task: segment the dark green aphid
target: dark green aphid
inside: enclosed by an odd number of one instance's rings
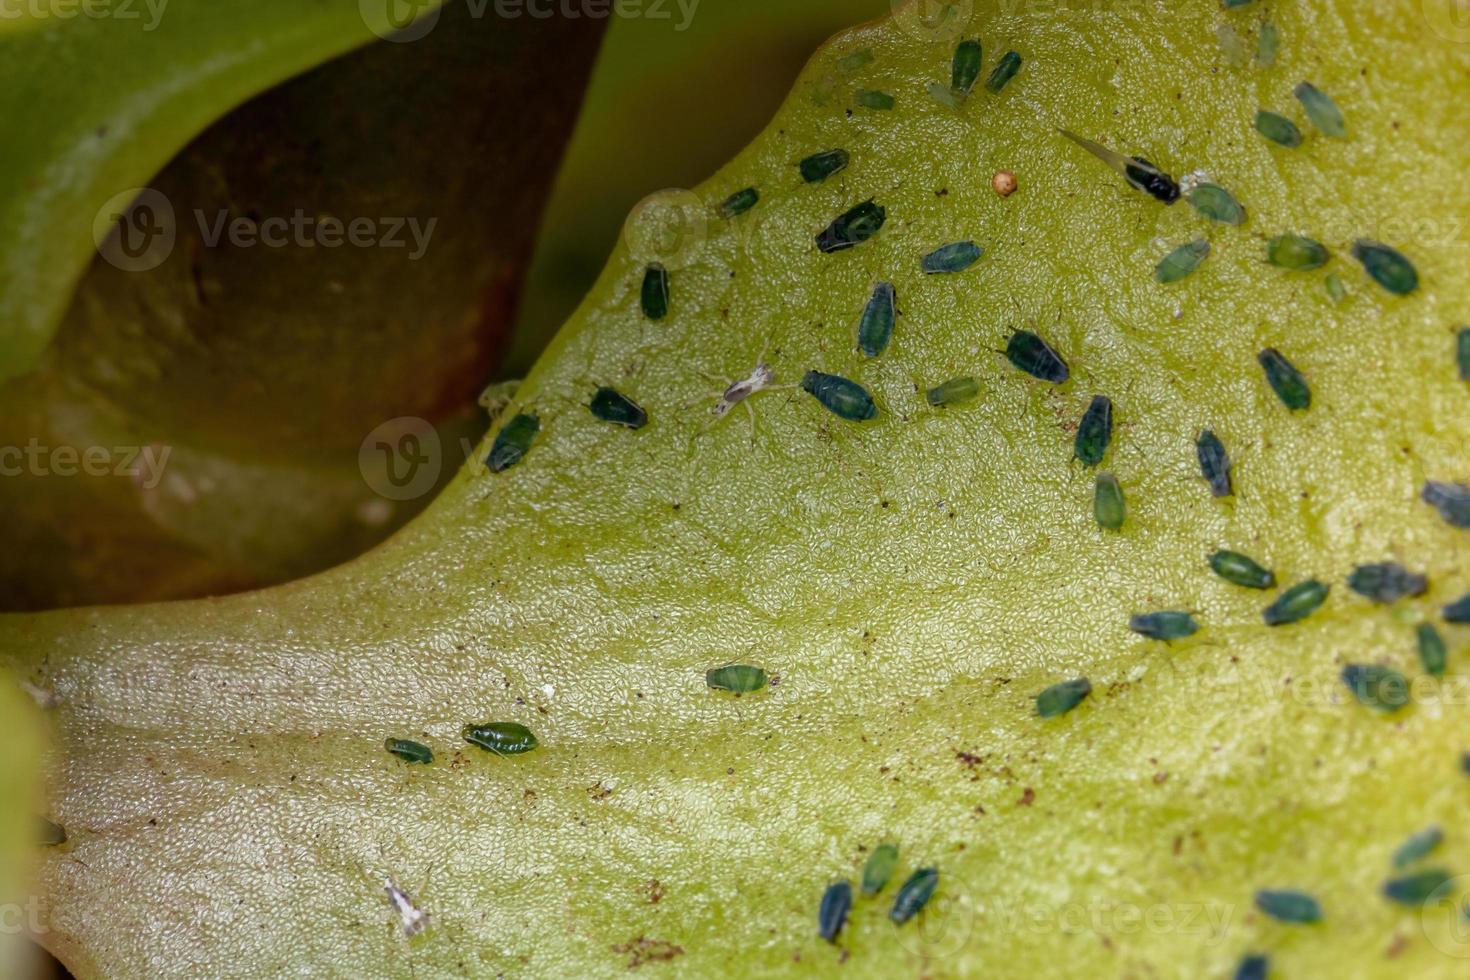
[[[1392,855],[1393,868],[1401,869],[1420,860],[1438,848],[1443,840],[1443,831],[1437,826],[1431,826],[1408,836]]]
[[[1258,361],[1262,368],[1269,384],[1283,404],[1292,411],[1301,411],[1310,407],[1311,399],[1310,389],[1302,373],[1276,349],[1267,347],[1258,354]]]
[[[740,694],[750,693],[764,688],[767,683],[767,674],[762,668],[743,664],[728,664],[707,670],[705,676],[706,683],[709,688]]]
[[[648,420],[646,411],[626,396],[612,388],[604,386],[598,388],[589,404],[589,409],[594,416],[603,421],[633,429],[639,429],[646,425]]]
[[[1020,69],[1022,63],[1022,59],[1018,52],[1009,49],[999,60],[988,78],[986,85],[987,90],[993,94],[999,94]]]
[[[1442,608],[1442,614],[1445,620],[1450,623],[1463,624],[1470,623],[1470,593]]]
[[[1393,562],[1385,562],[1358,566],[1348,577],[1349,587],[1355,592],[1378,603],[1389,604],[1405,597],[1422,595],[1427,588],[1427,579],[1424,575],[1411,572],[1400,564]]]
[[[957,46],[952,59],[952,72],[951,91],[959,95],[964,95],[969,93],[978,77],[982,61],[982,47],[978,40],[969,39],[963,41]]]
[[[1153,639],[1168,641],[1185,638],[1197,632],[1199,626],[1190,613],[1179,611],[1162,611],[1146,614],[1138,614],[1131,617],[1129,623],[1130,630]]]
[[[927,391],[926,399],[930,405],[935,407],[946,406],[970,400],[976,397],[979,391],[978,381],[971,376],[963,376],[946,381]]]
[[[867,357],[876,357],[886,349],[891,339],[896,315],[896,297],[894,285],[889,282],[882,282],[875,287],[860,319],[858,331],[858,347]]]
[[[1249,954],[1241,958],[1234,974],[1234,980],[1266,980],[1269,972],[1269,958],[1262,954]]]
[[[429,747],[418,742],[410,740],[390,737],[385,739],[384,746],[386,751],[408,763],[428,764],[433,762],[433,753]]]
[[[873,419],[879,411],[867,390],[857,383],[840,376],[809,370],[802,379],[801,388],[811,394],[826,408],[834,414],[848,421],[859,422]]]
[[[539,743],[535,735],[527,728],[519,723],[509,722],[491,722],[477,725],[468,725],[463,728],[462,735],[466,742],[499,755],[514,755],[529,752],[538,747]]]
[[[1036,713],[1043,718],[1052,718],[1069,712],[1090,694],[1092,688],[1089,679],[1082,677],[1051,685],[1036,697]]]
[[[1266,247],[1267,262],[1280,267],[1300,271],[1317,269],[1327,262],[1330,256],[1328,250],[1318,242],[1307,237],[1294,234],[1282,234],[1269,240]]]
[[[1254,900],[1256,907],[1265,914],[1279,921],[1292,924],[1312,924],[1322,920],[1322,912],[1320,906],[1313,896],[1304,892],[1292,890],[1272,890],[1262,889],[1255,893]]]
[[[1195,186],[1188,194],[1188,200],[1195,210],[1203,216],[1216,221],[1238,226],[1244,222],[1246,215],[1245,210],[1231,194],[1224,188],[1212,183],[1202,183]]]
[[[1310,83],[1303,80],[1294,89],[1294,93],[1312,123],[1327,136],[1341,138],[1347,135],[1344,120],[1341,112],[1330,97]]]
[[[852,902],[852,891],[848,881],[844,880],[833,883],[827,888],[823,895],[819,908],[818,921],[820,938],[834,944],[846,921]]]
[[[1398,671],[1386,666],[1375,664],[1349,664],[1342,669],[1341,676],[1343,681],[1359,702],[1376,710],[1388,713],[1395,712],[1409,702],[1409,688],[1407,679]]]
[[[1416,632],[1418,652],[1421,664],[1427,673],[1433,676],[1442,676],[1446,668],[1447,660],[1447,649],[1443,638],[1433,624],[1426,622],[1417,625]]]
[[[640,303],[642,311],[646,318],[652,321],[659,321],[668,313],[670,293],[669,274],[663,265],[655,262],[646,267],[640,293]]]
[[[807,157],[800,162],[799,167],[803,180],[808,183],[818,183],[846,168],[849,162],[849,154],[841,148],[820,152]]]
[[[1329,273],[1324,280],[1324,285],[1330,299],[1335,303],[1339,303],[1345,298],[1347,293],[1345,285],[1340,276],[1336,273]]]
[[[1107,396],[1099,395],[1093,397],[1079,424],[1074,441],[1074,456],[1085,465],[1096,465],[1101,462],[1111,441],[1112,431],[1112,402]]]
[[[973,265],[983,254],[983,249],[969,240],[944,245],[923,257],[921,261],[921,270],[927,274],[952,273],[962,271]]]
[[[1192,273],[1209,254],[1210,248],[1208,241],[1197,239],[1175,247],[1160,260],[1155,269],[1155,278],[1159,283],[1168,284],[1182,280]]]
[[[741,215],[753,208],[759,199],[759,192],[753,187],[748,187],[732,194],[720,205],[719,212],[722,217],[728,219]]]
[[[895,98],[888,93],[876,90],[857,90],[855,100],[859,106],[873,110],[886,111],[892,110],[895,105]]]
[[[922,909],[932,896],[938,885],[939,874],[936,868],[923,868],[914,872],[903,884],[896,895],[889,917],[895,923],[900,925],[908,921]]]
[[[1421,499],[1436,509],[1444,520],[1453,526],[1461,528],[1470,528],[1470,487],[1462,484],[1436,481],[1427,481],[1422,488]]]
[[[60,825],[43,817],[37,817],[37,841],[44,846],[58,846],[65,843],[68,839],[65,829]]]
[[[1273,22],[1264,22],[1260,28],[1256,56],[1256,63],[1263,68],[1269,68],[1275,64],[1279,46],[1279,32]]]
[[[1255,127],[1262,136],[1284,147],[1291,148],[1300,147],[1304,137],[1296,124],[1287,117],[1263,109],[1258,111],[1255,120]]]
[[[886,210],[871,199],[854,207],[834,220],[816,239],[820,251],[829,254],[850,248],[871,238],[881,229],[886,219]]]
[[[1411,906],[1422,906],[1452,878],[1451,874],[1443,868],[1434,868],[1385,881],[1382,887],[1384,897],[1396,903]]]
[[[1274,587],[1276,582],[1274,574],[1243,554],[1227,550],[1219,550],[1210,557],[1209,562],[1213,571],[1222,578],[1234,584],[1249,588],[1260,589],[1268,589]]]
[[[1470,381],[1470,327],[1462,327],[1456,335],[1456,357],[1459,379],[1463,381]]]
[[[1099,474],[1095,483],[1093,502],[1093,511],[1096,522],[1104,529],[1119,530],[1126,519],[1126,504],[1124,494],[1114,474],[1104,472]]]
[[[486,461],[491,472],[499,473],[517,464],[529,450],[534,439],[540,428],[539,417],[532,413],[521,413],[509,420],[497,433]]]
[[[1270,605],[1263,611],[1263,618],[1267,626],[1278,626],[1298,622],[1315,612],[1325,601],[1329,592],[1329,587],[1316,579],[1309,579],[1287,589]]]
[[[1222,0],[1222,6],[1226,9],[1233,9],[1246,6],[1255,1],[1253,0]]]
[[[1360,262],[1367,273],[1386,290],[1396,295],[1406,295],[1418,288],[1418,278],[1416,269],[1405,256],[1389,246],[1367,239],[1357,239],[1351,247],[1351,254]]]
[[[1230,474],[1231,462],[1222,443],[1210,429],[1203,429],[1196,442],[1197,455],[1202,475],[1208,483],[1213,496],[1218,497],[1230,496],[1233,491]]]
[[[1036,334],[1028,330],[1019,330],[1012,334],[1007,344],[1006,355],[1011,364],[1018,369],[1040,380],[1058,384],[1067,381],[1070,375],[1068,366],[1058,353]]]
[[[872,895],[881,891],[890,879],[897,863],[898,851],[896,845],[885,843],[876,847],[865,863],[861,885],[861,892],[865,895]]]

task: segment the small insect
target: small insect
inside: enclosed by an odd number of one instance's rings
[[[1119,530],[1126,519],[1126,503],[1124,494],[1115,476],[1111,473],[1103,472],[1098,475],[1095,484],[1093,502],[1094,518],[1100,527],[1110,530]]]
[[[1437,825],[1428,827],[1412,834],[1402,842],[1392,855],[1393,868],[1402,869],[1422,859],[1439,847],[1443,840],[1443,832]]]
[[[53,847],[65,844],[68,838],[66,831],[61,825],[43,817],[37,817],[37,841],[44,846]]]
[[[641,309],[645,317],[652,321],[659,321],[668,313],[670,294],[669,274],[662,264],[653,262],[646,267],[641,287],[640,298]]]
[[[1418,653],[1421,664],[1427,673],[1433,676],[1442,676],[1445,670],[1447,661],[1447,648],[1441,635],[1434,625],[1426,621],[1417,625],[1416,632]]]
[[[873,62],[875,56],[869,48],[862,48],[843,56],[838,62],[839,69],[846,73],[852,73]]]
[[[1347,134],[1342,113],[1330,97],[1310,83],[1302,80],[1294,89],[1294,93],[1312,123],[1322,132],[1329,137],[1344,138]]]
[[[1452,879],[1452,875],[1444,868],[1434,868],[1387,880],[1382,887],[1382,895],[1392,902],[1413,907],[1423,906]]]
[[[1351,247],[1351,255],[1360,262],[1367,273],[1387,291],[1396,295],[1406,295],[1415,291],[1419,283],[1416,269],[1404,255],[1389,246],[1367,239],[1357,239]]]
[[[1061,128],[1060,133],[1104,162],[1125,178],[1130,185],[1167,205],[1171,205],[1177,201],[1180,195],[1180,188],[1174,180],[1145,159],[1138,157],[1128,158],[1106,147]]]
[[[1265,625],[1276,626],[1295,623],[1314,613],[1325,601],[1330,590],[1328,586],[1315,579],[1308,579],[1287,589],[1270,605],[1262,612]]]
[[[982,61],[982,47],[978,40],[968,39],[963,41],[957,46],[952,59],[952,72],[951,91],[957,95],[961,96],[968,95],[978,77]]]
[[[1237,226],[1243,223],[1246,217],[1245,210],[1227,190],[1215,184],[1206,182],[1195,185],[1189,192],[1187,196],[1192,207],[1201,215],[1215,221]]]
[[[975,378],[968,376],[960,376],[946,381],[926,392],[926,399],[929,405],[936,407],[953,405],[971,400],[978,396],[979,386]]]
[[[1402,565],[1395,562],[1385,562],[1357,566],[1348,578],[1349,587],[1355,592],[1377,603],[1389,604],[1405,597],[1422,595],[1427,589],[1427,577],[1421,574],[1411,572]]]
[[[987,90],[993,94],[999,94],[1018,72],[1022,64],[1022,59],[1018,52],[1010,49],[1001,57],[992,71],[986,83]]]
[[[719,215],[727,220],[745,213],[755,206],[759,200],[759,191],[753,187],[747,187],[732,194],[722,202],[719,208]]]
[[[1302,891],[1262,889],[1255,893],[1254,904],[1263,913],[1281,922],[1293,924],[1311,924],[1322,920],[1322,911],[1316,899],[1311,895]]]
[[[646,411],[626,396],[612,388],[602,386],[597,389],[588,405],[590,413],[600,420],[635,430],[640,429],[647,424],[648,418]]]
[[[1294,122],[1287,117],[1262,109],[1257,112],[1255,119],[1255,127],[1262,136],[1283,147],[1298,148],[1303,141],[1303,135]]]
[[[855,100],[860,107],[881,111],[888,111],[893,109],[895,105],[895,98],[886,92],[875,90],[858,90],[855,95]]]
[[[1069,379],[1070,373],[1069,367],[1058,353],[1036,334],[1028,330],[1017,330],[1009,339],[1005,353],[1011,364],[1019,370],[1040,380],[1058,384],[1063,383]]]
[[[1335,303],[1340,303],[1347,295],[1346,287],[1341,277],[1336,273],[1329,273],[1324,280],[1324,286],[1330,299]]]
[[[955,93],[952,89],[939,82],[931,82],[926,85],[926,90],[937,102],[951,108],[958,108],[964,99],[965,95]]]
[[[1279,31],[1274,23],[1268,21],[1263,23],[1259,31],[1257,47],[1255,58],[1258,65],[1263,68],[1269,68],[1275,64],[1279,47]]]
[[[939,877],[937,869],[931,867],[917,870],[906,880],[897,893],[889,914],[890,919],[896,924],[901,925],[914,917],[928,902],[937,888]]]
[[[728,691],[738,695],[756,691],[765,687],[768,680],[767,674],[761,667],[734,663],[707,670],[705,676],[707,686],[712,689]]]
[[[476,725],[466,725],[462,730],[462,737],[468,743],[499,755],[513,755],[527,753],[538,747],[539,742],[536,736],[525,726],[514,722],[489,722]]]
[[[819,936],[830,943],[834,944],[846,921],[852,902],[852,890],[848,881],[842,880],[832,884],[825,890],[819,908],[818,918]]]
[[[1192,615],[1187,612],[1177,611],[1161,611],[1147,614],[1138,614],[1131,617],[1129,623],[1130,630],[1153,639],[1168,641],[1185,638],[1194,634],[1199,628]]]
[[[409,763],[428,764],[433,763],[433,753],[429,747],[413,740],[389,737],[385,739],[384,747],[387,752]]]
[[[865,895],[879,894],[889,881],[896,866],[898,855],[898,848],[889,842],[876,847],[865,862],[861,884],[861,892]]]
[[[1341,670],[1341,679],[1357,700],[1366,706],[1385,713],[1394,713],[1409,702],[1409,689],[1407,680],[1401,673],[1391,667],[1375,664],[1349,664]]]
[[[1090,694],[1092,689],[1090,682],[1085,676],[1053,684],[1035,697],[1036,714],[1042,718],[1052,718],[1069,712]]]
[[[881,282],[875,288],[860,318],[857,337],[859,349],[868,357],[877,357],[885,351],[891,340],[896,316],[896,293],[892,282]]]
[[[1319,268],[1328,261],[1330,254],[1324,246],[1312,239],[1297,234],[1281,234],[1269,240],[1266,247],[1266,258],[1269,263],[1287,269],[1302,271]]]
[[[1217,38],[1228,63],[1235,68],[1243,66],[1250,60],[1250,54],[1244,39],[1234,26],[1228,23],[1221,23],[1217,28]]]
[[[1465,624],[1470,623],[1470,593],[1443,607],[1442,614],[1446,622],[1458,624]]]
[[[1268,589],[1274,587],[1276,582],[1274,574],[1247,556],[1236,552],[1222,549],[1214,553],[1208,560],[1212,570],[1219,576],[1227,581],[1244,587],[1258,589]]]
[[[1459,380],[1464,381],[1470,381],[1470,326],[1459,328],[1456,337],[1456,358]]]
[[[1000,197],[1004,198],[1009,196],[1017,190],[1018,184],[1017,178],[1013,171],[1003,169],[996,171],[992,178],[992,190]]]
[[[848,421],[859,422],[870,420],[879,413],[870,393],[859,384],[843,377],[809,369],[801,380],[800,387],[809,393],[830,412]]]
[[[855,206],[835,219],[816,239],[819,250],[825,254],[835,253],[869,240],[880,231],[886,220],[886,210],[871,199]]]
[[[519,463],[529,450],[534,439],[540,428],[539,417],[533,413],[521,413],[510,419],[498,432],[486,460],[487,465],[492,472],[499,473]]]
[[[1113,424],[1112,420],[1113,406],[1108,396],[1098,395],[1093,397],[1079,423],[1074,442],[1074,456],[1084,464],[1092,466],[1102,462],[1111,440]]]
[[[927,275],[960,272],[972,266],[983,254],[983,249],[972,241],[966,240],[945,245],[924,256],[921,261],[921,269]]]
[[[1266,379],[1282,403],[1290,410],[1297,411],[1305,410],[1310,407],[1311,399],[1310,389],[1304,377],[1299,370],[1276,349],[1268,347],[1258,353],[1258,362],[1264,371]]]
[[[401,927],[405,937],[411,939],[423,932],[431,922],[428,914],[416,906],[407,893],[393,882],[389,876],[383,878],[383,887],[390,905],[398,916]]]
[[[801,176],[806,183],[819,183],[849,166],[849,154],[844,149],[833,149],[814,154],[803,159],[799,165]]]
[[[1234,980],[1267,980],[1269,972],[1269,958],[1262,954],[1247,954],[1240,959],[1234,974]]]
[[[1426,481],[1421,491],[1421,499],[1436,509],[1444,520],[1453,526],[1461,528],[1470,528],[1470,487],[1463,484],[1434,481]]]
[[[1170,284],[1186,278],[1200,265],[1209,254],[1211,246],[1207,240],[1197,239],[1177,246],[1165,255],[1157,264],[1155,270],[1155,279],[1162,284]]]
[[[1218,497],[1232,496],[1233,490],[1230,473],[1231,462],[1223,444],[1211,429],[1203,429],[1196,442],[1197,455],[1202,475],[1209,485],[1213,496]]]
[[[715,402],[711,409],[713,416],[711,425],[723,418],[736,404],[743,404],[746,410],[751,428],[752,439],[754,439],[755,417],[753,409],[747,400],[756,393],[774,387],[775,374],[773,370],[765,361],[763,352],[751,373],[746,377],[727,384],[720,395],[714,396]],[[705,399],[696,397],[690,404],[696,403]]]

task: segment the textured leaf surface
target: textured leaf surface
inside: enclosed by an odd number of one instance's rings
[[[1248,12],[1179,14],[1173,5],[1031,15],[981,6],[966,29],[991,51],[1020,50],[1027,66],[1002,93],[943,106],[925,88],[948,77],[955,37],[927,38],[910,17],[853,30],[822,50],[767,133],[695,193],[710,213],[736,189],[759,186],[760,204],[673,255],[623,249],[517,396],[542,425],[527,457],[496,476],[471,465],[421,518],[369,556],[312,580],[229,600],[4,619],[2,646],[28,677],[61,697],[54,807],[73,835],[72,857],[43,864],[53,947],[84,976],[269,974],[603,976],[639,969],[750,975],[843,975],[1226,976],[1245,952],[1267,952],[1283,976],[1459,976],[1454,908],[1405,909],[1379,894],[1398,842],[1430,823],[1447,828],[1435,864],[1470,871],[1465,837],[1466,636],[1452,625],[1447,676],[1428,680],[1415,663],[1414,623],[1470,589],[1463,534],[1417,498],[1424,479],[1466,480],[1467,393],[1453,366],[1453,331],[1470,301],[1464,270],[1464,100],[1425,97],[1470,70],[1470,53],[1397,12],[1326,3],[1272,11],[1283,38],[1274,69],[1225,66],[1213,22]],[[1265,266],[1263,239],[1292,229],[1334,248],[1366,236],[1395,245],[1417,265],[1420,292],[1397,298],[1334,257],[1352,293],[1334,306],[1318,277]],[[819,898],[882,841],[899,845],[895,881],[935,866],[940,885],[923,913],[897,928],[883,899],[857,898],[837,949],[816,936]],[[1053,127],[1062,125],[1174,174],[1205,169],[1251,213],[1248,231],[1140,195]],[[847,424],[796,389],[765,390],[718,423],[686,402],[750,371],[763,351],[782,385],[814,368],[860,381],[880,405],[875,421]],[[1120,532],[1099,531],[1091,516],[1092,472],[1070,462],[1075,421],[1099,392],[1117,405],[1111,463],[1130,504]],[[1248,552],[1289,584],[1314,577],[1340,586],[1302,623],[1267,628],[1260,611],[1276,595],[1223,582],[1206,563],[1219,547]],[[1333,94],[1351,135],[1283,152],[1252,132],[1259,105],[1285,107],[1304,76]],[[1426,596],[1380,608],[1339,585],[1359,563],[1398,559],[1429,575]],[[1416,703],[1390,716],[1357,703],[1338,678],[1345,663],[1388,663],[1411,678]],[[894,281],[902,312],[886,353],[865,362],[852,331],[875,282]],[[1027,379],[998,353],[1019,328],[1040,332],[1073,367],[1062,386]],[[814,238],[838,213],[873,196],[890,214],[876,238],[836,255],[819,254]],[[1283,412],[1254,361],[1273,345],[1312,375],[1311,410]],[[519,721],[540,738],[535,752],[499,759],[458,741],[463,724]],[[1163,288],[1150,274],[1164,242],[1209,237],[1212,259],[1186,282]],[[1199,474],[1193,441],[1208,426],[1229,446],[1236,494],[1214,499]],[[1322,904],[1321,924],[1286,926],[1253,910],[1258,889],[1303,890]],[[643,430],[607,426],[583,407],[598,383],[618,387],[650,412]],[[1202,628],[1167,647],[1127,631],[1130,614],[1187,608]],[[380,883],[385,873],[415,896],[434,924],[410,944],[397,931]],[[984,259],[955,276],[924,277],[918,259],[940,243],[969,238],[985,248]],[[704,671],[732,661],[765,667],[772,683],[739,699],[705,687]],[[643,268],[655,257],[671,270],[670,314],[653,325],[638,310]],[[1035,694],[1082,675],[1094,693],[1064,717],[1036,718]],[[892,112],[849,115],[828,78],[901,96]],[[820,185],[802,184],[794,162],[840,145],[852,164]],[[979,400],[935,410],[921,391],[960,374],[979,379]],[[409,768],[381,750],[386,735],[427,741],[439,761]],[[989,187],[997,168],[1014,170],[1021,189],[1002,200]]]

